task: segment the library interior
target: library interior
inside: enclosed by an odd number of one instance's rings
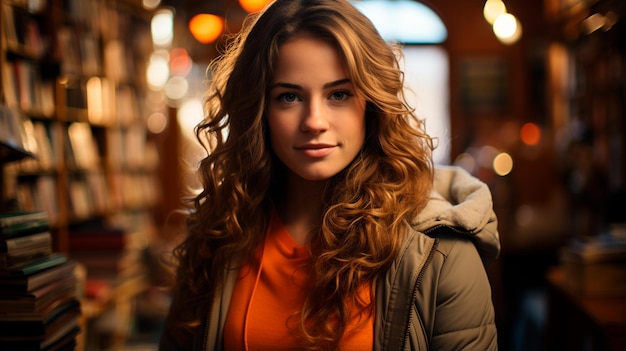
[[[211,74],[208,67],[250,15],[259,11],[272,0],[0,0],[0,350],[156,350],[169,304],[174,271],[167,258],[185,236],[187,200],[199,190],[196,168],[206,151],[197,143],[193,128],[203,119],[203,95]],[[498,258],[486,266],[492,292],[500,350],[626,350],[626,1],[610,0],[351,0],[373,23],[386,40],[401,43],[409,99],[431,135],[436,136],[435,164],[460,166],[489,186],[492,194],[502,248]]]

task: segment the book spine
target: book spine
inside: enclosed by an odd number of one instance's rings
[[[52,253],[52,248],[48,246],[42,246],[34,249],[31,249],[15,254],[0,253],[0,269],[7,270],[13,269],[51,255]]]
[[[27,291],[31,291],[57,279],[61,279],[73,274],[75,264],[72,262],[63,265],[58,269],[54,269],[45,271],[39,274],[29,277],[26,288]]]
[[[32,247],[52,245],[52,237],[50,231],[24,236],[3,240],[0,240],[0,252],[11,254],[21,249],[30,248]]]
[[[21,213],[11,214],[4,216],[0,218],[0,228],[10,227],[11,226],[30,222],[35,221],[48,220],[48,215],[44,212],[29,212],[27,213]]]
[[[6,238],[22,236],[38,232],[44,231],[49,229],[49,222],[46,218],[46,220],[33,220],[33,221],[16,224],[9,226],[4,227],[0,227],[0,236]]]
[[[55,253],[55,254],[27,264],[23,265],[11,270],[4,271],[0,271],[0,277],[7,277],[26,276],[31,275],[43,270],[57,266],[67,261],[67,259],[64,255],[59,253]]]

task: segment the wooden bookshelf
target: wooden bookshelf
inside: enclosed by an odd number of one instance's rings
[[[603,0],[574,2],[561,0],[546,1],[546,18],[550,18],[549,41],[547,47],[548,107],[563,163],[559,165],[570,195],[568,202],[571,208],[572,226],[572,236],[593,236],[605,224],[608,199],[613,194],[626,187],[626,125],[624,118],[626,111],[626,99],[624,95],[624,83],[626,79],[626,26],[623,19],[626,14],[626,2],[615,0]]]
[[[118,228],[132,234],[138,241],[122,249],[140,250],[155,234],[153,211],[159,200],[159,162],[154,139],[145,126],[149,107],[146,98],[147,88],[141,63],[147,61],[146,45],[137,45],[135,39],[149,37],[151,15],[134,2],[114,0],[52,0],[37,2],[18,0],[0,0],[0,104],[21,116],[28,150],[17,150],[2,146],[2,168],[0,174],[0,211],[19,210],[48,212],[54,250],[72,258],[70,236],[78,228],[93,226]],[[111,297],[105,301],[82,301],[91,313],[85,315],[85,325],[107,311],[114,311],[122,321],[130,323],[132,300],[145,286],[141,271],[133,276],[112,278]],[[91,278],[87,270],[86,279]]]
[[[2,192],[2,202],[12,201],[18,207],[32,207],[49,210],[53,225],[58,232],[57,249],[67,252],[64,229],[76,223],[97,218],[106,219],[117,213],[149,210],[158,201],[158,189],[148,187],[157,180],[158,157],[145,157],[154,154],[154,143],[145,126],[145,85],[142,73],[134,69],[134,63],[143,59],[131,41],[134,36],[127,34],[149,30],[148,16],[139,13],[140,9],[128,13],[128,3],[104,0],[72,1],[51,0],[41,9],[26,9],[26,1],[2,0],[2,15],[3,19],[1,47],[2,104],[21,112],[28,117],[28,136],[38,158],[13,163],[5,171],[5,177],[15,178],[15,187]],[[16,23],[31,23],[27,30]],[[50,204],[36,197],[43,193]]]

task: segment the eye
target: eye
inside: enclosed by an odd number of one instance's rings
[[[288,93],[282,93],[278,95],[276,99],[279,101],[287,103],[291,103],[296,101],[298,100],[298,96],[296,94],[287,92]]]
[[[353,95],[349,92],[345,90],[339,90],[331,93],[329,97],[331,100],[335,100],[342,101],[349,99]]]

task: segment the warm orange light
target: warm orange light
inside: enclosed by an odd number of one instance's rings
[[[198,14],[191,18],[189,22],[189,29],[195,39],[204,44],[210,43],[216,40],[221,35],[224,25],[223,19],[219,16],[211,14]]]
[[[239,0],[240,5],[246,12],[250,13],[257,12],[261,10],[268,4],[273,0]]]
[[[183,48],[175,48],[170,51],[169,56],[170,71],[172,75],[185,76],[191,71],[192,61],[186,50]]]
[[[537,124],[529,122],[523,125],[520,131],[520,137],[523,143],[531,146],[536,145],[540,142],[541,138],[541,129]]]

